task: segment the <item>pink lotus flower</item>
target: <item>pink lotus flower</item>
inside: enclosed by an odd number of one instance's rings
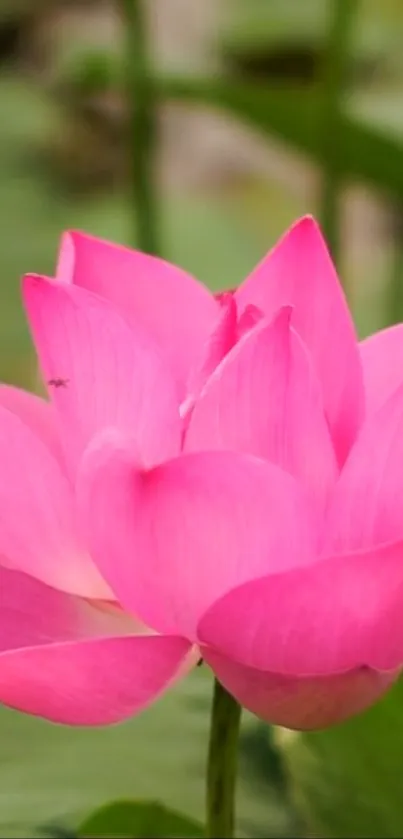
[[[395,326],[358,345],[345,300],[318,228],[310,218],[295,225],[238,290],[216,298],[184,272],[165,262],[78,234],[65,235],[56,281],[27,276],[24,283],[25,304],[52,404],[10,388],[0,390],[0,456],[4,471],[0,488],[0,553],[3,557],[0,638],[0,701],[27,711],[68,723],[104,723],[123,718],[144,706],[193,664],[198,649],[224,685],[247,707],[268,721],[298,728],[321,727],[369,706],[396,679],[403,661],[403,516],[403,377],[396,360],[403,355],[403,329]]]

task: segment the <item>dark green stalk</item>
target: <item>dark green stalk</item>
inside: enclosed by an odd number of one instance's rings
[[[323,102],[322,119],[322,169],[323,175],[321,209],[321,221],[325,236],[334,260],[338,262],[340,253],[339,230],[339,205],[342,188],[342,166],[339,157],[340,114],[347,85],[350,54],[350,40],[354,18],[358,8],[358,0],[332,0],[331,17],[325,48],[322,79]]]
[[[235,811],[235,795],[238,755],[238,742],[241,713],[241,708],[237,702],[216,679],[215,679],[210,733],[207,774],[207,809],[206,832],[208,839],[232,839],[234,833]]]
[[[151,254],[159,253],[159,235],[158,202],[155,183],[154,158],[157,131],[156,126],[156,95],[152,72],[152,65],[146,19],[146,0],[122,0],[122,4],[126,28],[127,53],[126,58],[126,88],[129,112],[130,173],[131,199],[135,220],[136,244],[142,250]]]

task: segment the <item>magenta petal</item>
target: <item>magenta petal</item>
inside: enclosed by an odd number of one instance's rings
[[[323,530],[324,550],[328,553],[347,551],[368,547],[403,538],[403,522],[401,496],[403,465],[403,383],[375,414],[370,415],[364,426],[335,487]]]
[[[249,582],[229,593],[211,607],[201,620],[198,629],[199,640],[240,663],[263,670],[291,676],[328,675],[366,666],[377,670],[393,670],[403,664],[403,542],[370,551],[322,559],[313,565]]]
[[[182,399],[185,395],[185,386],[190,372],[198,361],[204,344],[207,340],[218,311],[217,302],[204,286],[183,270],[158,258],[106,242],[78,232],[71,232],[64,236],[58,270],[58,278],[73,283],[97,294],[113,303],[123,316],[135,324],[140,323],[147,328],[158,343],[180,387]]]
[[[399,324],[378,332],[361,342],[360,348],[364,377],[367,413],[371,414],[377,411],[403,381],[403,325]]]
[[[261,671],[238,664],[207,648],[202,648],[203,656],[227,690],[247,709],[269,723],[297,730],[312,730],[324,728],[340,722],[362,711],[376,701],[391,685],[397,678],[400,672],[382,673],[364,667],[347,673],[333,676],[304,678],[292,677]]]
[[[299,337],[290,327],[291,310],[284,307],[271,323],[263,322],[247,334],[225,358],[208,381],[194,407],[185,441],[185,450],[226,449],[250,453],[276,463],[310,486],[317,497],[324,501],[338,474],[336,459],[323,407],[321,391],[305,347]]]
[[[57,460],[43,441],[14,413],[0,406],[0,459],[1,467],[0,490],[0,552],[9,566],[30,574],[47,583],[63,590],[89,597],[106,597],[111,593],[82,545],[76,526],[73,491]]]
[[[353,324],[336,272],[317,224],[308,216],[295,224],[279,243],[257,267],[236,292],[236,299],[240,310],[253,303],[270,318],[280,306],[291,304],[294,308],[292,324],[305,342],[311,354],[322,386],[326,410],[339,460],[343,462],[355,438],[363,417],[364,405],[364,389],[360,358]]]
[[[64,443],[74,467],[92,436],[103,427],[116,426],[131,435],[137,446],[139,456],[145,465],[150,465],[176,453],[180,444],[180,429],[179,406],[176,386],[158,350],[142,329],[131,329],[109,303],[77,286],[53,282],[45,278],[27,276],[24,285],[24,297],[35,342],[44,375],[49,384],[49,392],[59,415],[64,435]]]
[[[52,721],[72,725],[105,725],[125,719],[148,705],[180,675],[191,646],[179,637],[139,636],[128,635],[123,619],[111,617],[77,598],[70,597],[45,586],[22,574],[0,569],[0,582],[2,597],[0,616],[0,702],[30,714],[42,716]]]
[[[235,300],[231,293],[223,293],[220,298],[220,309],[209,338],[203,350],[199,364],[194,369],[187,383],[188,396],[182,409],[182,414],[186,417],[186,412],[190,410],[206,382],[217,366],[231,349],[237,341],[237,310]]]
[[[79,501],[88,541],[95,562],[122,604],[158,631],[182,634],[192,638],[199,618],[210,604],[233,586],[274,569],[284,568],[312,561],[316,536],[316,520],[306,496],[293,478],[272,464],[244,455],[226,452],[201,453],[182,456],[145,473],[138,470],[130,450],[111,437],[102,439],[88,452],[79,481]],[[119,521],[119,527],[110,527],[110,521]]]

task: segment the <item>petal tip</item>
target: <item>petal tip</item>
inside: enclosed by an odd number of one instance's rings
[[[24,298],[32,293],[37,293],[42,291],[46,289],[53,281],[49,276],[33,273],[28,273],[23,276],[21,281],[22,293]]]
[[[305,235],[311,235],[316,237],[318,236],[322,239],[324,238],[321,229],[320,225],[316,218],[311,214],[306,214],[295,221],[295,222],[289,229],[289,233],[299,233]]]

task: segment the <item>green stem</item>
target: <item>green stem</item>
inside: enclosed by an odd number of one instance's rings
[[[158,203],[154,175],[154,155],[156,143],[156,94],[151,69],[150,49],[146,21],[145,0],[121,0],[126,24],[127,38],[126,82],[129,110],[130,156],[132,205],[135,217],[136,244],[142,250],[151,254],[159,254]]]
[[[241,707],[219,682],[215,679],[210,731],[207,776],[207,815],[206,834],[209,839],[232,839],[234,832],[235,810],[235,794],[237,767],[238,741],[241,713]]]
[[[334,260],[338,261],[340,248],[339,235],[339,204],[342,187],[342,167],[339,160],[339,148],[338,139],[340,131],[340,115],[347,82],[350,51],[350,42],[353,22],[358,6],[358,0],[332,0],[331,17],[325,49],[322,78],[323,100],[322,123],[322,156],[323,176],[321,210],[321,221],[325,236]]]

